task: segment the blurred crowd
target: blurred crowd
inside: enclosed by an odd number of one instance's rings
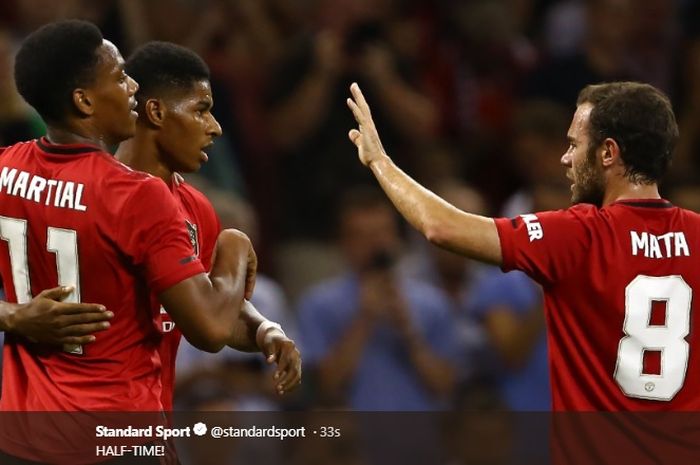
[[[184,410],[272,410],[295,409],[406,410],[549,410],[549,395],[544,324],[540,289],[521,273],[506,274],[433,247],[402,223],[358,158],[346,134],[355,124],[345,104],[350,82],[358,81],[372,107],[386,149],[403,169],[443,197],[465,210],[501,217],[568,206],[570,190],[559,161],[567,146],[566,134],[579,90],[586,84],[614,80],[638,80],[651,83],[671,95],[681,129],[681,140],[662,195],[681,206],[700,211],[700,3],[691,0],[190,0],[3,0],[0,4],[0,146],[43,135],[44,125],[15,92],[12,77],[13,54],[25,35],[47,21],[74,16],[95,22],[126,56],[147,40],[168,40],[190,47],[204,57],[211,69],[216,116],[225,134],[215,142],[209,163],[190,182],[206,192],[227,227],[239,227],[252,237],[262,263],[254,303],[267,317],[280,322],[300,345],[306,373],[301,390],[282,400],[274,395],[272,379],[262,357],[225,350],[217,355],[202,354],[184,344],[178,365],[177,407]]]

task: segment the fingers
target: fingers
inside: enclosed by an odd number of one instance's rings
[[[65,326],[69,326],[87,324],[104,323],[106,324],[105,329],[110,326],[108,321],[114,317],[113,313],[108,311],[101,312],[79,313],[66,315],[60,319],[60,323]]]
[[[66,338],[77,337],[91,336],[95,333],[108,329],[111,325],[107,322],[97,322],[99,323],[79,324],[70,325],[60,330],[61,338],[61,343],[70,343],[62,339]]]
[[[281,395],[292,390],[298,386],[301,380],[301,360],[299,352],[293,343],[289,342],[283,347],[281,347],[277,356],[279,360],[277,368],[273,376],[276,384],[275,387],[278,393]]]
[[[113,314],[111,312],[107,312],[105,307],[100,304],[72,303],[60,303],[53,308],[55,312],[65,315],[94,314],[93,317],[103,320],[112,318]],[[109,316],[105,313],[108,313],[112,316]]]
[[[44,298],[57,301],[60,301],[68,297],[74,290],[74,286],[58,286],[58,287],[47,289],[41,292],[37,297]]]
[[[96,340],[95,336],[91,335],[85,336],[69,336],[61,338],[57,341],[56,345],[84,345],[92,343]]]
[[[249,273],[246,277],[246,282],[245,286],[244,297],[246,300],[250,300],[252,298],[254,291],[256,278],[255,274],[251,274]]]
[[[244,294],[244,298],[248,300],[252,298],[255,286],[256,277],[257,269],[257,256],[252,246],[249,250],[245,288]]]
[[[360,147],[361,141],[361,134],[358,130],[354,129],[353,129],[349,131],[348,135],[350,139],[356,146]]]
[[[359,108],[363,113],[370,114],[370,110],[368,105],[357,83],[352,83],[350,87],[351,94],[353,95],[354,100]]]
[[[363,124],[364,116],[362,112],[358,106],[353,99],[347,97],[346,102],[348,106],[352,112],[355,119],[357,123],[361,125]]]

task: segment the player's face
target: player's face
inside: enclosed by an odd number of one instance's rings
[[[133,136],[135,131],[138,114],[134,111],[136,107],[135,93],[138,89],[138,84],[124,72],[124,61],[118,49],[110,42],[105,40],[97,50],[98,60],[94,81],[88,88],[94,109],[93,118],[103,140],[107,145],[114,145]]]
[[[590,203],[601,206],[604,194],[604,181],[602,168],[598,163],[596,147],[590,145],[589,130],[589,120],[592,107],[591,103],[584,103],[577,108],[568,132],[569,147],[561,159],[562,164],[568,167],[567,178],[573,181],[572,187],[572,204],[585,203]]]
[[[172,172],[195,172],[209,159],[205,151],[212,144],[214,139],[222,134],[221,127],[211,112],[213,101],[211,89],[209,81],[197,81],[190,90],[179,92],[165,100],[166,112],[159,138],[164,162]]]

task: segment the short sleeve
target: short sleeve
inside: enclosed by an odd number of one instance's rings
[[[204,198],[205,205],[203,222],[205,222],[201,229],[202,233],[202,240],[200,258],[202,264],[208,272],[211,269],[213,252],[216,246],[216,242],[221,231],[221,224],[219,218],[210,202]]]
[[[591,206],[581,206],[563,210],[521,215],[511,219],[501,218],[496,220],[503,258],[502,271],[521,270],[543,285],[550,285],[564,278],[576,269],[586,256],[590,247],[591,236],[586,225],[585,217]]]
[[[159,293],[190,277],[204,272],[204,268],[198,258],[193,255],[193,249],[187,232],[185,220],[168,188],[160,179],[149,178],[142,181],[125,204],[120,216],[118,239],[120,247],[131,259],[136,266],[143,270],[149,287],[152,291]]]

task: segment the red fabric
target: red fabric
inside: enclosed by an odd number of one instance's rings
[[[57,255],[47,250],[47,231],[49,227],[76,231],[81,301],[101,303],[115,314],[109,330],[98,333],[96,342],[85,346],[82,355],[73,355],[60,350],[30,343],[18,336],[7,334],[5,342],[3,368],[3,389],[0,409],[7,411],[76,411],[80,410],[161,411],[161,366],[157,351],[160,338],[158,307],[151,304],[151,291],[158,292],[205,270],[200,261],[193,256],[184,221],[166,185],[159,179],[130,169],[99,149],[83,145],[51,146],[43,140],[18,144],[5,151],[0,159],[0,170],[7,167],[52,180],[68,180],[85,185],[81,201],[86,210],[55,207],[45,191],[39,197],[39,202],[7,193],[7,187],[0,185],[0,216],[27,220],[27,251],[32,295],[57,285]],[[0,242],[0,271],[9,302],[16,300],[7,240]]]
[[[620,201],[599,210],[589,205],[579,205],[566,210],[496,220],[502,248],[504,270],[520,269],[540,283],[544,288],[553,401],[554,410],[656,411],[669,410],[700,410],[700,340],[695,329],[700,327],[700,310],[692,292],[700,289],[696,252],[700,249],[700,215],[675,207],[663,200]],[[658,326],[658,301],[667,299],[669,327]],[[623,392],[622,385],[642,390],[641,396]],[[653,355],[644,356],[644,351],[662,351],[657,367]],[[667,389],[671,389],[665,399],[660,398]],[[618,380],[625,373],[631,375],[626,379]],[[650,378],[656,370],[662,374]],[[663,386],[676,386],[678,391]]]
[[[212,205],[204,195],[193,187],[183,182],[172,185],[171,190],[181,213],[196,229],[198,256],[207,271],[211,270],[211,261],[217,238],[221,228],[219,219]],[[182,334],[181,333],[165,310],[161,309],[161,329],[163,336],[159,349],[162,365],[162,381],[163,385],[162,396],[163,408],[167,411],[172,410],[175,373],[176,357]]]

